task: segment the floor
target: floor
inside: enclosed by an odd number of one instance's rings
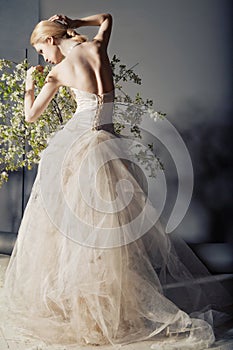
[[[113,350],[113,347],[109,346],[85,346],[85,347],[76,345],[74,346],[56,346],[58,345],[49,346],[35,339],[27,338],[23,337],[15,332],[14,329],[5,326],[0,328],[0,350]],[[228,330],[227,337],[217,340],[211,348],[213,350],[233,350],[233,328]],[[151,350],[151,345],[153,341],[149,342],[140,342],[128,345],[122,346],[121,349],[124,350]],[[4,272],[7,266],[9,260],[9,256],[0,254],[0,292],[3,285]],[[156,350],[181,350],[174,345],[173,341],[171,345],[166,347],[158,346]],[[185,347],[181,349],[186,350]]]

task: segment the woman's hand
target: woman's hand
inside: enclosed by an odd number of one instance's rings
[[[39,65],[35,66],[33,66],[28,69],[27,72],[27,77],[30,77],[36,70],[40,72],[43,72],[44,68],[43,66]]]
[[[35,66],[30,67],[27,71],[26,80],[26,91],[29,90],[33,89],[34,87],[34,81],[33,74],[36,70],[42,73],[44,68],[43,66],[39,65]]]
[[[77,19],[75,20],[73,20],[66,16],[62,14],[58,15],[56,15],[58,14],[54,15],[47,20],[52,21],[59,21],[63,24],[67,26],[69,28],[77,28],[81,26],[81,21]]]

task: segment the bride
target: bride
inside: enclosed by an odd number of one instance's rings
[[[36,122],[60,87],[66,86],[71,88],[77,101],[77,110],[67,124],[50,139],[47,147],[42,153],[37,175],[5,276],[4,289],[12,318],[26,334],[33,334],[49,344],[112,344],[113,347],[145,340],[153,340],[152,348],[174,343],[178,349],[202,349],[210,346],[215,340],[214,327],[223,314],[220,307],[231,302],[227,293],[181,239],[174,234],[166,235],[159,221],[154,219],[156,211],[147,199],[132,165],[126,162],[128,150],[121,146],[123,138],[114,133],[112,117],[114,104],[114,88],[112,72],[107,52],[112,26],[111,14],[98,14],[73,21],[64,15],[55,15],[48,20],[38,23],[31,36],[31,43],[45,61],[54,64],[38,97],[34,99],[34,84],[32,73],[41,66],[30,68],[27,73],[25,99],[25,116],[27,123]],[[83,26],[100,26],[96,36],[90,41],[73,29]],[[200,282],[200,277],[206,277],[207,283]]]

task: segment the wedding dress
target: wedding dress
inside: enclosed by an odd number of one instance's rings
[[[208,271],[181,238],[174,234],[166,234],[160,222],[156,217],[156,211],[148,199],[141,183],[140,177],[133,164],[128,161],[128,150],[125,146],[124,137],[114,133],[112,121],[114,106],[114,91],[99,95],[74,89],[77,102],[77,110],[67,124],[50,139],[47,148],[42,152],[37,176],[25,212],[5,276],[4,290],[11,317],[25,333],[32,334],[50,344],[110,344],[114,347],[145,340],[153,340],[152,348],[163,349],[161,344],[169,344],[173,339],[178,349],[203,349],[210,346],[215,340],[213,328],[222,316],[220,306],[230,304],[230,297],[222,286]],[[199,278],[208,278],[206,283],[200,282]]]

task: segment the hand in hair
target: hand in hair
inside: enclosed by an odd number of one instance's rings
[[[73,20],[68,17],[62,14],[60,15],[58,15],[57,14],[52,16],[47,20],[52,21],[58,21],[62,23],[62,24],[67,26],[69,28],[77,28],[81,25],[79,25],[79,21],[77,20]]]

